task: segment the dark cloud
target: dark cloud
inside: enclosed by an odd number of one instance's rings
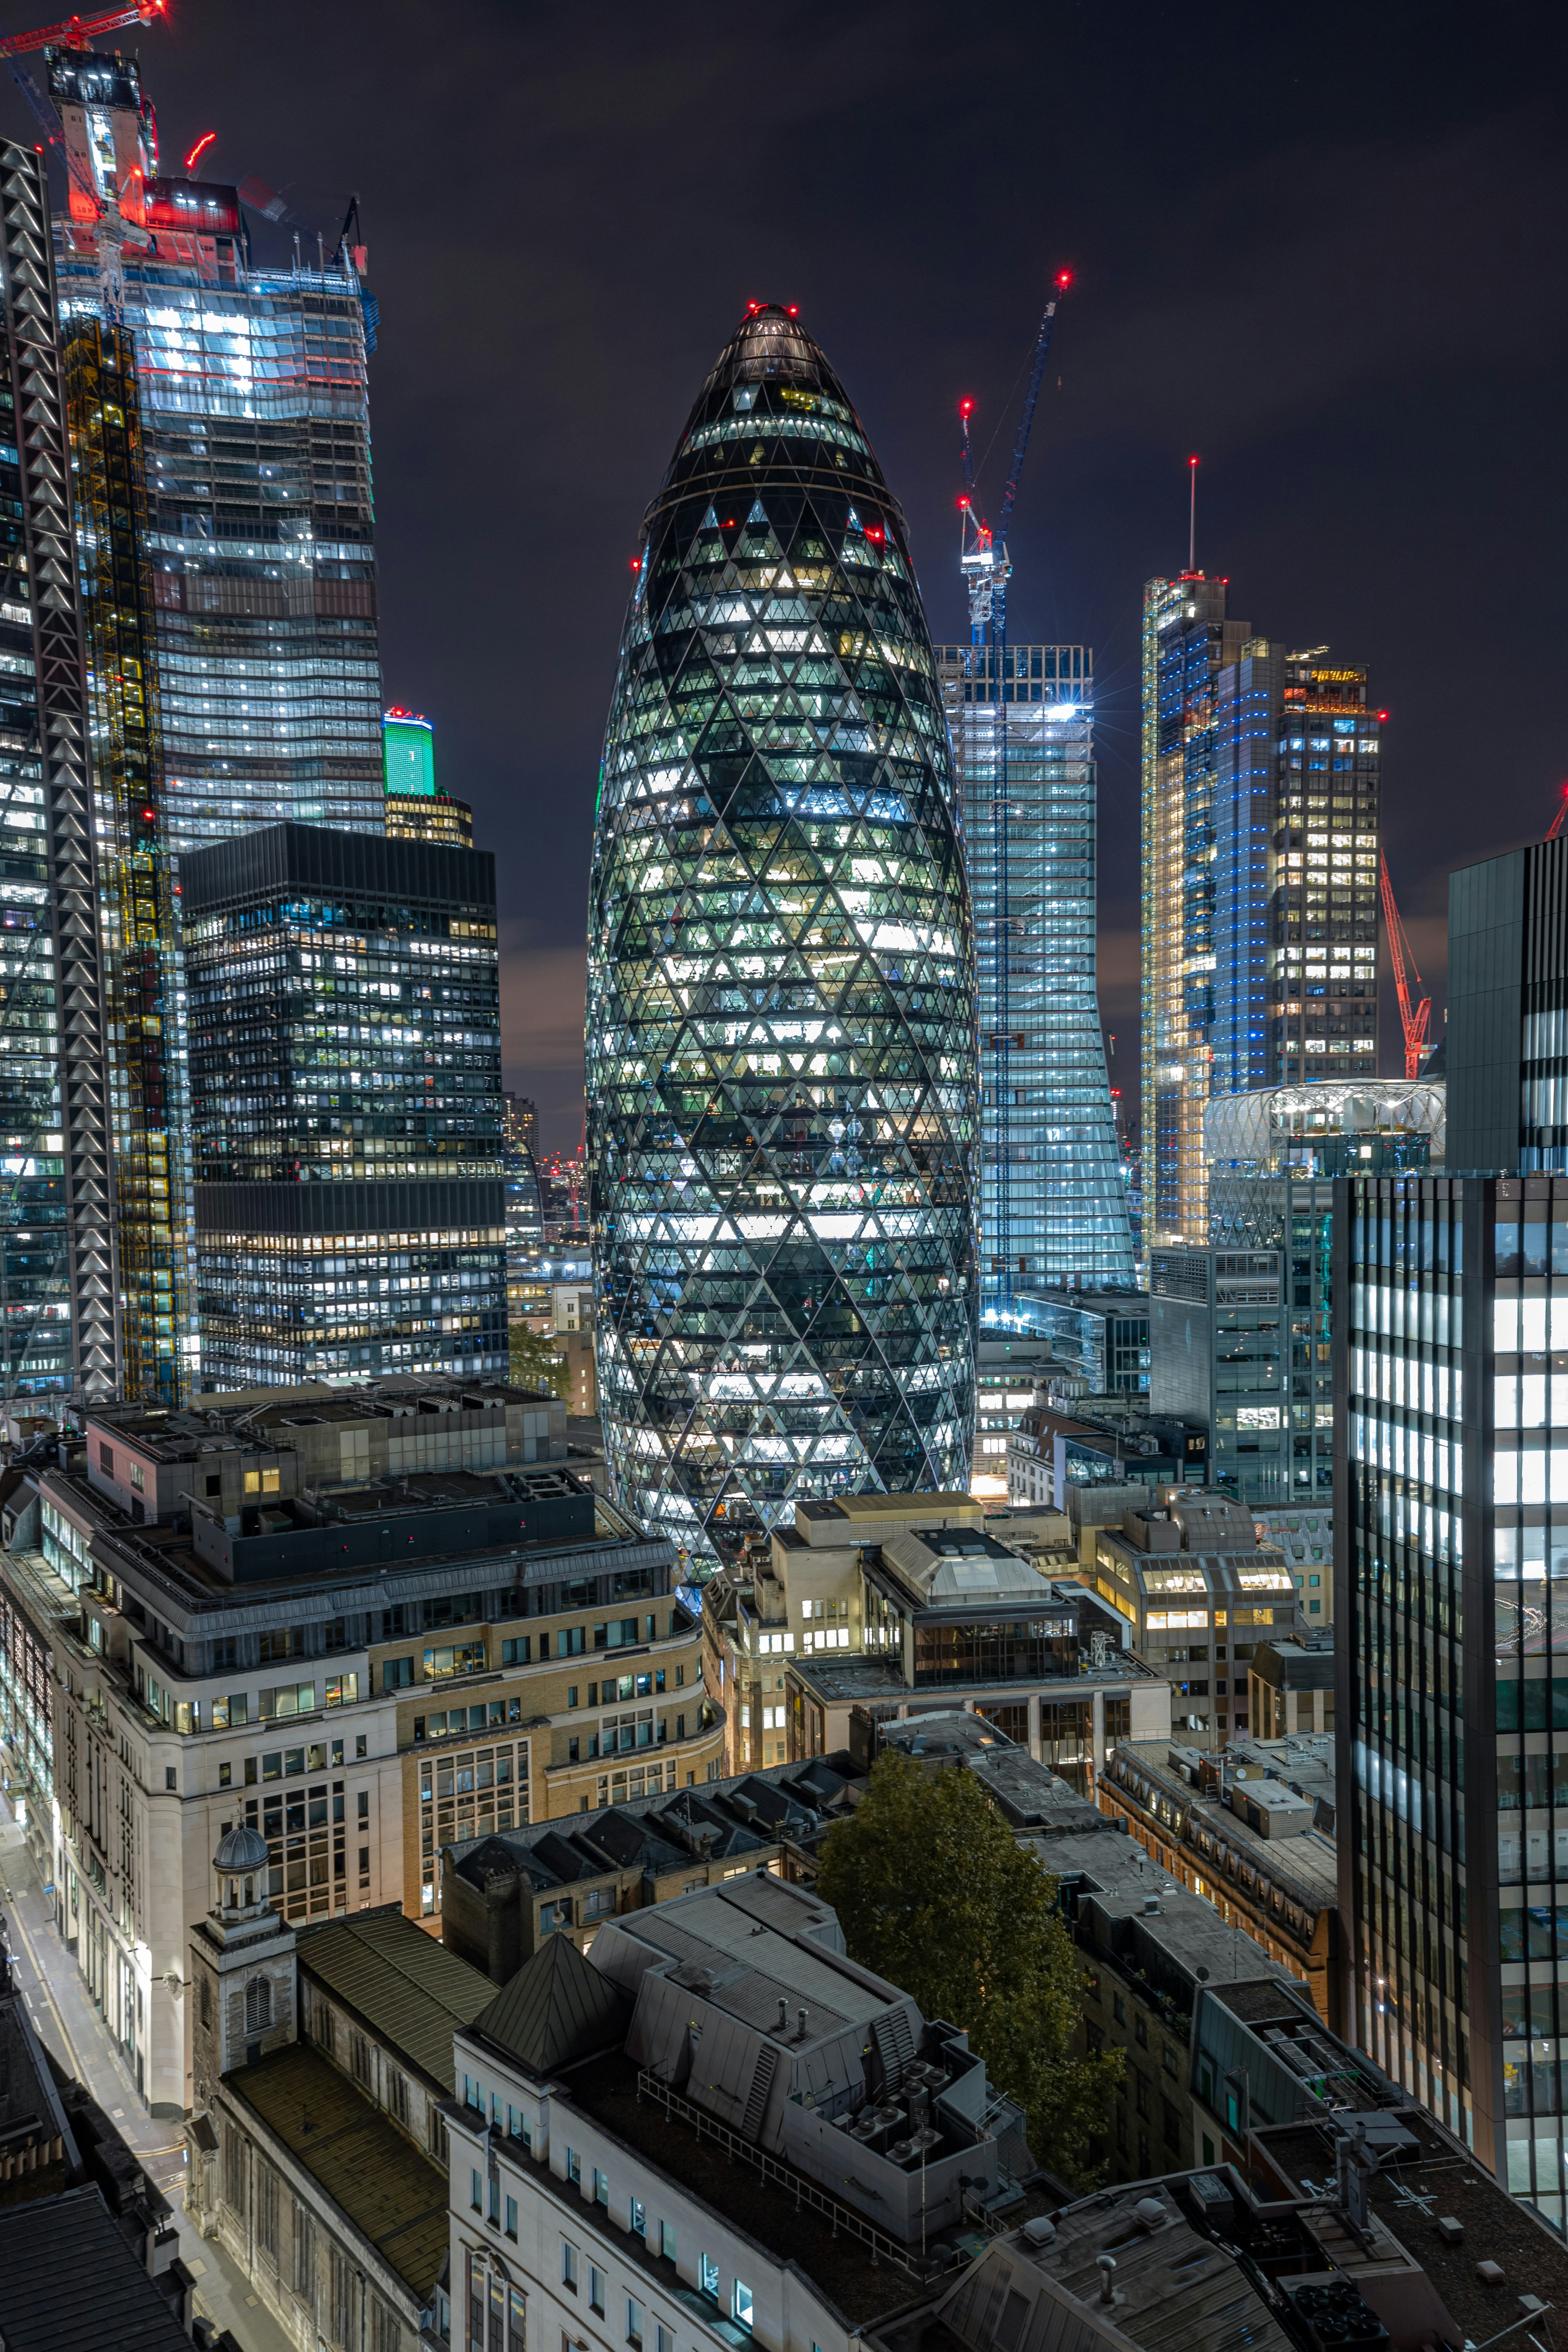
[[[215,125],[214,174],[260,173],[334,234],[349,190],[358,190],[384,323],[373,388],[386,691],[436,719],[443,772],[499,854],[508,933],[508,1066],[547,1104],[549,1140],[574,1143],[581,1119],[573,1029],[598,749],[637,529],[693,394],[747,298],[796,300],[847,383],[910,520],[935,632],[957,635],[955,399],[977,396],[994,505],[1010,444],[1015,392],[1049,273],[1065,260],[1079,270],[1044,392],[1015,533],[1014,635],[1091,640],[1101,685],[1106,1009],[1123,1056],[1135,992],[1137,638],[1141,583],[1185,554],[1185,456],[1202,451],[1200,553],[1258,630],[1369,662],[1389,726],[1386,828],[1399,890],[1412,919],[1440,917],[1447,866],[1544,829],[1563,770],[1556,562],[1563,538],[1563,22],[1554,10],[1502,3],[1462,41],[1452,22],[1400,0],[1289,11],[1005,0],[985,12],[801,0],[742,11],[687,5],[350,8],[184,0],[138,44],[171,156]],[[10,128],[33,135],[14,93]]]

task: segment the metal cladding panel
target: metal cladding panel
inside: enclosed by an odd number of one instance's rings
[[[334,893],[349,898],[374,897],[440,908],[480,906],[493,912],[496,898],[494,856],[492,853],[286,822],[184,854],[180,864],[185,919],[295,890]]]
[[[429,1234],[447,1228],[500,1228],[504,1219],[504,1186],[501,1179],[452,1179],[439,1180],[345,1181],[342,1182],[198,1184],[195,1189],[195,1223],[198,1232],[292,1235],[359,1234],[408,1231]]]
[[[767,305],[742,320],[700,395],[647,518],[606,730],[590,893],[586,1089],[599,1393],[613,1492],[699,1557],[727,1551],[811,1495],[952,1488],[967,1476],[974,1414],[976,1060],[973,944],[947,729],[901,514],[827,361],[794,319]]]
[[[1531,951],[1528,880],[1530,864],[1542,850],[1521,850],[1462,869],[1449,877],[1447,1066],[1447,1165],[1457,1171],[1517,1172],[1521,1141],[1521,1070],[1526,962]],[[1543,850],[1568,852],[1568,841],[1541,845]]]

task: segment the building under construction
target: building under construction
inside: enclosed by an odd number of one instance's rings
[[[363,246],[302,236],[271,191],[164,173],[134,58],[78,47],[46,50],[47,98],[18,73],[65,171],[65,204],[37,228],[39,284],[47,284],[68,413],[69,454],[48,494],[74,504],[81,597],[76,694],[90,732],[93,798],[90,835],[100,942],[101,1069],[110,1142],[115,1261],[100,1267],[109,1316],[118,1300],[119,1341],[108,1368],[76,1369],[89,1395],[107,1382],[131,1401],[176,1404],[194,1382],[199,1351],[177,879],[180,853],[289,819],[380,835],[384,824],[366,383],[375,305],[363,290]],[[6,1297],[31,1298],[37,1244],[5,1268]],[[32,1175],[13,1171],[5,1211],[19,1237]],[[41,1380],[37,1337],[22,1347],[12,1387]],[[26,991],[7,1004],[15,1027],[34,1030]],[[135,10],[85,21],[81,34],[111,31]],[[50,1164],[11,1142],[19,1172]],[[108,1169],[99,1212],[107,1235],[111,1213]],[[49,986],[46,1001],[68,1006],[82,1002]]]
[[[980,1193],[982,1312],[1002,1313],[1015,1295],[1045,1287],[1099,1291],[1133,1286],[1135,1266],[1098,1010],[1096,935],[1096,773],[1094,761],[1092,649],[1082,646],[938,646],[934,650],[954,755],[974,924],[982,1097]]]
[[[162,173],[153,110],[143,100],[134,58],[59,47],[47,51],[48,93],[60,116],[70,184],[67,214],[56,223],[57,261],[66,324],[115,311],[134,342],[146,483],[147,543],[154,596],[167,836],[174,852],[289,819],[380,834],[384,802],[366,364],[375,314],[359,276],[365,250],[291,229],[286,206],[258,182],[235,186]]]
[[[1227,614],[1227,583],[1194,572],[1149,583],[1144,602],[1142,689],[1142,946],[1143,1212],[1145,1247],[1210,1240],[1203,1110],[1211,1098],[1258,1088],[1375,1077],[1377,1070],[1378,838],[1382,715],[1367,709],[1365,668],[1329,663],[1327,647],[1292,654]]]

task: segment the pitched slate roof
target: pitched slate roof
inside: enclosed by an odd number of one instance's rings
[[[428,2303],[448,2245],[450,2221],[447,2176],[341,2073],[307,2043],[286,2046],[224,2077],[224,2091],[253,2109],[404,2281],[421,2307]]]
[[[625,1994],[596,1969],[567,1936],[552,1935],[472,2021],[475,2031],[516,2058],[534,2075],[542,2076],[618,2042],[625,2034],[632,2006]]]
[[[298,1948],[300,1965],[331,1995],[359,2015],[369,2031],[393,2047],[430,2081],[450,2093],[454,2088],[452,2038],[455,2028],[470,2023],[495,1995],[491,1979],[447,1950],[399,1911],[385,1910],[356,1915],[300,1935]]]
[[[120,2352],[191,2352],[180,2323],[120,2233],[94,2186],[83,2186],[58,2196],[39,2198],[0,2213],[0,2336],[8,2352],[98,2352],[110,2344]]]

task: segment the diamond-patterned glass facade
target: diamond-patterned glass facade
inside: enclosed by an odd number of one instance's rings
[[[973,950],[947,730],[903,520],[837,377],[793,316],[770,305],[745,319],[703,387],[647,520],[610,710],[597,814],[589,920],[588,1124],[600,1398],[611,1476],[619,1497],[700,1559],[725,1553],[805,1496],[966,1486],[973,1419],[975,1061]]]

